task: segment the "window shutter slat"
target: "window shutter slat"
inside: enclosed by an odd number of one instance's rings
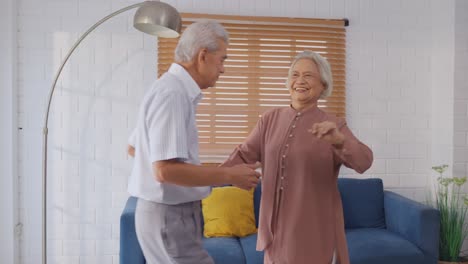
[[[319,100],[319,107],[328,112],[341,117],[345,117],[346,34],[344,21],[337,19],[319,19],[233,16],[182,13],[183,29],[195,21],[202,19],[216,19],[224,25],[230,36],[230,43],[228,49],[228,58],[225,63],[225,72],[220,78],[215,86],[204,91],[204,98],[200,103],[197,110],[197,123],[199,130],[200,154],[202,162],[221,162],[231,153],[235,146],[241,143],[254,127],[262,113],[274,107],[290,105],[290,96],[285,84],[290,64],[297,53],[306,50],[311,50],[319,53],[328,60],[332,68],[334,83],[333,94],[324,100]],[[165,73],[174,59],[174,51],[178,40],[161,38],[158,42],[158,75]]]

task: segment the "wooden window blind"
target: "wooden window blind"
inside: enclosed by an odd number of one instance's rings
[[[242,143],[254,126],[263,112],[274,107],[290,105],[290,96],[285,84],[290,64],[297,53],[306,50],[311,50],[319,53],[327,59],[331,65],[334,83],[334,87],[332,95],[325,99],[319,101],[319,107],[340,117],[345,117],[345,65],[346,61],[345,36],[345,28],[347,21],[343,20],[265,17],[252,17],[198,14],[182,13],[183,28],[200,19],[214,19],[222,23],[230,35],[230,42],[228,48],[228,58],[225,63],[225,72],[218,81],[216,86],[203,91],[204,97],[197,110],[197,117],[200,145],[200,157],[203,162],[216,162],[223,161],[238,144]],[[178,39],[169,39],[159,38],[158,43],[158,71],[160,75],[167,71],[174,58],[174,52]]]

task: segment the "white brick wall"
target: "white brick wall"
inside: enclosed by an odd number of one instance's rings
[[[373,166],[364,176],[345,169],[342,174],[352,177],[381,177],[385,186],[418,200],[425,200],[425,184],[431,179],[430,167],[442,157],[454,157],[456,170],[467,170],[467,149],[468,134],[465,122],[468,109],[467,76],[467,34],[462,34],[468,12],[466,1],[457,0],[456,24],[453,16],[455,1],[422,0],[404,1],[340,0],[263,0],[259,1],[237,0],[166,1],[182,12],[299,17],[348,18],[351,22],[347,30],[348,59],[347,66],[348,123],[358,136],[374,148],[375,160]],[[135,120],[137,105],[148,84],[155,78],[156,60],[155,39],[131,28],[133,10],[113,18],[89,36],[71,58],[60,79],[53,103],[49,129],[49,249],[50,263],[118,263],[119,215],[127,197],[126,181],[131,165],[125,154],[126,138]],[[19,204],[20,220],[25,226],[21,244],[21,264],[36,263],[40,256],[41,132],[46,98],[51,81],[62,58],[80,34],[96,21],[111,12],[136,2],[132,0],[20,0],[18,14],[18,100],[19,104],[18,121],[23,128],[19,135]],[[444,90],[455,90],[456,104],[450,93]],[[455,43],[455,51],[445,47]],[[454,132],[450,125],[456,117]],[[440,45],[439,39],[450,39]]]
[[[468,10],[468,1],[457,0],[456,5],[455,28],[455,50],[456,54],[455,61],[454,94],[454,174],[458,176],[468,176],[468,74],[468,33],[466,30],[466,26],[468,23],[468,14],[464,11]]]
[[[431,68],[433,73],[429,79],[432,94],[431,103],[431,112],[432,132],[431,147],[432,163],[435,165],[446,164],[453,165],[453,140],[454,128],[453,115],[454,93],[454,66],[455,52],[454,48],[455,44],[455,1],[441,1],[433,0],[432,19],[432,40],[431,38],[432,55]],[[452,165],[446,175],[450,176],[453,169]]]
[[[2,256],[2,262],[16,264],[15,260],[18,258],[18,244],[15,238],[15,226],[18,221],[18,192],[17,190],[18,180],[16,176],[17,172],[17,99],[17,92],[16,88],[17,84],[17,70],[16,66],[17,60],[16,27],[16,20],[17,6],[15,0],[5,0],[1,2],[0,17],[0,34],[2,38],[0,42],[0,80],[0,122],[3,126],[0,130],[0,146],[2,150],[0,153],[0,208],[1,215],[0,222],[0,256]]]

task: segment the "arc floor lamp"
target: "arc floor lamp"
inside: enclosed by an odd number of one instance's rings
[[[134,27],[139,30],[145,33],[160,37],[174,38],[179,36],[181,25],[181,18],[179,12],[169,4],[157,1],[146,1],[125,7],[110,14],[100,20],[93,25],[76,41],[63,60],[56,74],[49,93],[47,107],[45,115],[43,131],[43,137],[42,190],[42,264],[47,264],[47,164],[48,122],[50,109],[52,100],[58,79],[65,65],[69,58],[82,41],[85,38],[96,28],[109,19],[123,12],[136,8],[138,8],[134,16]]]

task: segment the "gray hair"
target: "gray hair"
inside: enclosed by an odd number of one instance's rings
[[[212,20],[202,20],[193,23],[187,27],[180,38],[175,51],[175,62],[188,62],[193,60],[199,50],[206,48],[210,53],[219,49],[218,40],[219,39],[223,40],[227,45],[229,42],[229,37],[228,33],[220,23],[216,21]]]
[[[315,52],[311,51],[304,51],[296,55],[289,69],[287,85],[289,89],[289,79],[292,73],[292,69],[297,62],[302,59],[309,59],[317,65],[320,75],[321,81],[324,87],[324,90],[320,96],[321,99],[328,97],[332,93],[333,87],[333,81],[331,69],[330,65],[326,59],[319,54]]]

